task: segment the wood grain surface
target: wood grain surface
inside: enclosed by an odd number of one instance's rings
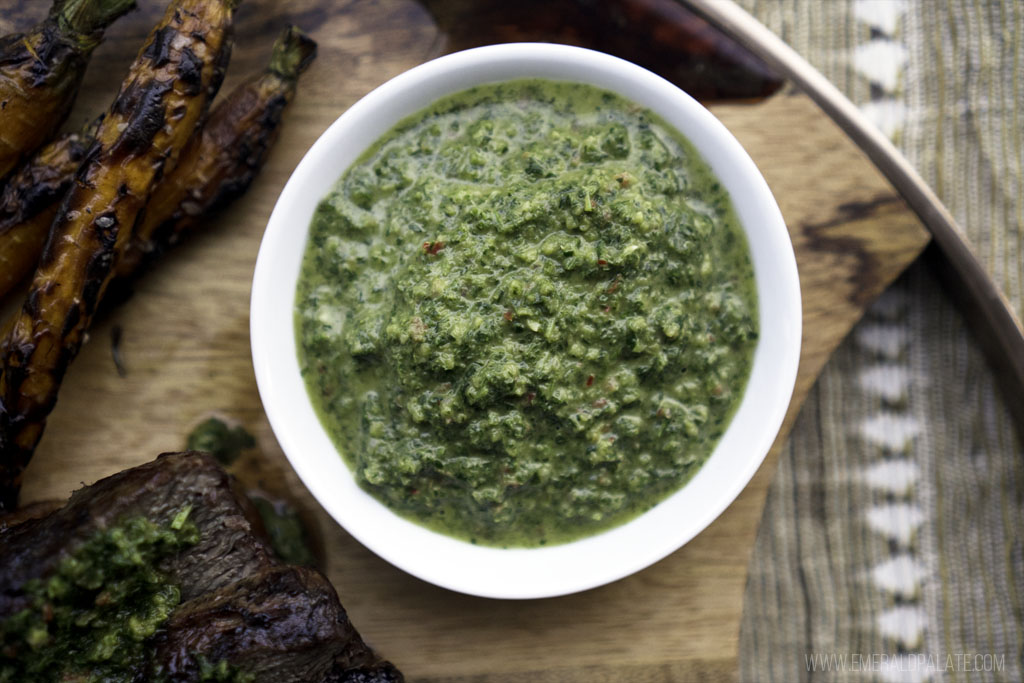
[[[347,106],[384,80],[445,50],[445,41],[423,8],[413,0],[252,2],[239,9],[235,52],[226,86],[262,67],[277,31],[288,20],[313,33],[321,54],[304,79],[269,163],[246,197],[208,225],[208,230],[172,253],[139,284],[135,296],[95,326],[88,343],[72,367],[35,459],[26,474],[23,502],[65,497],[80,485],[183,446],[189,430],[211,412],[237,419],[256,434],[269,471],[278,471],[314,513],[327,545],[329,574],[353,620],[366,639],[416,681],[658,681],[734,679],[742,597],[747,565],[779,444],[738,500],[710,527],[682,549],[648,569],[609,586],[557,599],[511,602],[473,598],[434,587],[397,570],[362,547],[320,511],[287,466],[262,412],[251,367],[248,333],[249,288],[261,234],[280,189],[306,149]],[[788,91],[758,105],[721,105],[712,109],[748,149],[774,191],[791,231],[799,265],[804,307],[804,333],[801,369],[785,432],[825,361],[871,302],[918,254],[928,239],[916,219],[853,144],[805,96]],[[69,125],[76,126],[106,107],[144,35],[162,10],[162,1],[140,0],[141,9],[116,23],[95,55]],[[45,11],[45,3],[0,0],[0,32],[25,28]],[[111,334],[119,328],[126,376],[119,376],[111,357]],[[305,226],[295,225],[298,240]]]

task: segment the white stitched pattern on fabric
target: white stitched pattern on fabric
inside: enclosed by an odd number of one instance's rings
[[[884,363],[868,367],[859,373],[859,383],[862,390],[869,394],[877,395],[891,403],[905,400],[911,385],[911,375],[907,366]]]
[[[891,137],[904,126],[908,111],[905,104],[898,101],[884,99],[867,103],[860,108],[861,112],[888,137]]]
[[[900,554],[889,559],[876,566],[871,573],[872,579],[876,585],[892,593],[907,597],[915,595],[920,588],[921,579],[927,577],[927,570],[909,554]]]
[[[912,648],[920,645],[924,630],[927,624],[927,617],[922,607],[907,605],[898,605],[879,615],[877,621],[880,630],[886,635],[899,640],[906,646]]]
[[[906,546],[911,542],[915,533],[927,517],[918,505],[910,503],[892,503],[874,506],[867,511],[866,518],[869,525],[873,530]]]
[[[905,451],[922,431],[922,425],[917,419],[908,415],[884,410],[876,414],[868,417],[860,425],[860,434],[868,442],[892,452],[900,452]]]
[[[856,0],[853,7],[853,14],[854,18],[879,30],[891,35],[896,31],[900,20],[907,10],[907,0]]]
[[[906,348],[908,337],[908,333],[906,327],[887,324],[862,324],[855,330],[855,339],[859,346],[866,350],[893,360],[898,359]]]
[[[854,50],[853,62],[856,71],[876,84],[887,90],[894,90],[899,83],[900,76],[908,58],[908,51],[902,44],[883,38],[876,38],[864,44],[860,45]]]
[[[872,487],[891,494],[902,495],[912,492],[912,488],[920,479],[921,469],[916,462],[904,458],[883,460],[875,463],[863,471],[863,480]]]
[[[901,545],[903,550],[876,565],[869,575],[874,588],[900,597],[904,602],[875,616],[877,628],[889,641],[896,641],[903,650],[915,650],[923,645],[927,616],[921,603],[922,584],[930,574],[913,552],[912,540],[928,516],[915,499],[922,472],[913,444],[923,432],[923,424],[907,410],[909,399],[926,383],[921,376],[915,377],[907,364],[906,352],[909,335],[907,315],[909,297],[903,288],[892,288],[869,311],[869,315],[882,324],[860,326],[855,336],[860,349],[879,355],[884,362],[864,364],[856,379],[863,394],[880,398],[888,408],[865,418],[859,425],[859,435],[870,445],[904,457],[878,459],[862,471],[863,480],[873,489],[894,496],[907,496],[909,501],[872,506],[866,513],[866,522],[874,531]],[[892,95],[903,79],[910,52],[904,44],[893,39],[908,8],[904,0],[854,0],[853,17],[871,28],[871,39],[853,49],[853,68],[872,83],[872,100],[861,105],[862,112],[890,139],[905,127],[909,108]],[[915,683],[931,679],[932,673],[906,664],[919,661],[915,653],[891,653],[871,669],[884,681]],[[879,86],[883,93],[873,92]]]

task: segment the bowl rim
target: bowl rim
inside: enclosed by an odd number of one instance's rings
[[[709,111],[672,83],[630,62],[589,49],[545,43],[511,43],[470,49],[436,58],[392,78],[353,104],[316,140],[290,176],[275,205],[261,243],[254,272],[250,305],[250,341],[257,385],[269,423],[288,460],[312,495],[343,528],[374,553],[410,574],[441,587],[481,597],[520,599],[551,597],[590,589],[638,572],[683,546],[715,520],[735,499],[757,471],[781,427],[795,383],[800,351],[802,311],[796,263],[789,235],[775,199],[753,161],[728,130]],[[315,414],[298,367],[294,327],[295,288],[313,209],[342,172],[385,131],[442,96],[477,85],[520,77],[582,82],[611,90],[654,111],[691,141],[728,191],[751,250],[758,296],[760,335],[746,391],[725,433],[701,469],[680,489],[629,522],[569,543],[538,548],[498,548],[476,545],[435,532],[397,515],[358,486]]]

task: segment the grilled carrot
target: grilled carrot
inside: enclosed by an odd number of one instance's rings
[[[5,295],[34,269],[61,200],[71,186],[76,171],[94,140],[98,119],[82,131],[62,135],[42,148],[11,175],[0,193],[0,297]]]
[[[270,64],[264,72],[243,82],[213,108],[201,132],[193,135],[174,168],[159,183],[148,201],[143,221],[135,229],[108,289],[124,292],[140,270],[202,223],[203,219],[244,193],[261,167],[278,134],[284,108],[294,96],[298,78],[315,56],[316,44],[295,27],[288,27],[275,43]],[[95,130],[62,136],[42,149],[12,176],[0,196],[0,298],[34,269],[61,198],[71,184],[73,175],[94,138]],[[112,300],[119,296],[111,291]]]
[[[101,40],[106,27],[136,4],[133,0],[56,0],[46,18],[26,34],[13,34],[0,38],[0,178],[6,175],[25,157],[49,139],[65,119],[75,98],[90,55]]]
[[[275,42],[270,63],[264,72],[242,83],[214,108],[202,131],[193,138],[182,154],[177,165],[156,188],[147,206],[143,221],[134,231],[123,259],[117,264],[114,287],[123,288],[145,266],[201,223],[206,216],[229,203],[244,193],[258,172],[277,137],[284,108],[293,99],[298,78],[316,56],[316,44],[295,26],[288,26]]]
[[[114,102],[97,131],[97,139],[79,170],[56,218],[24,304],[0,350],[4,362],[0,379],[0,510],[14,508],[24,470],[42,434],[46,419],[56,402],[59,386],[67,367],[78,352],[97,305],[113,273],[113,267],[129,242],[132,228],[161,174],[170,170],[194,130],[198,128],[220,83],[230,50],[230,24],[236,0],[173,0],[137,57]]]

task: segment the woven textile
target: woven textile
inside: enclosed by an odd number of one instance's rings
[[[915,681],[1024,680],[1024,453],[984,360],[960,317],[925,266],[917,264],[875,305],[830,362],[806,404],[780,460],[752,558],[740,639],[740,680]],[[1020,316],[1024,309],[1024,4],[1015,0],[740,0],[741,4],[820,68],[891,137],[954,213],[990,274],[1006,293]]]

